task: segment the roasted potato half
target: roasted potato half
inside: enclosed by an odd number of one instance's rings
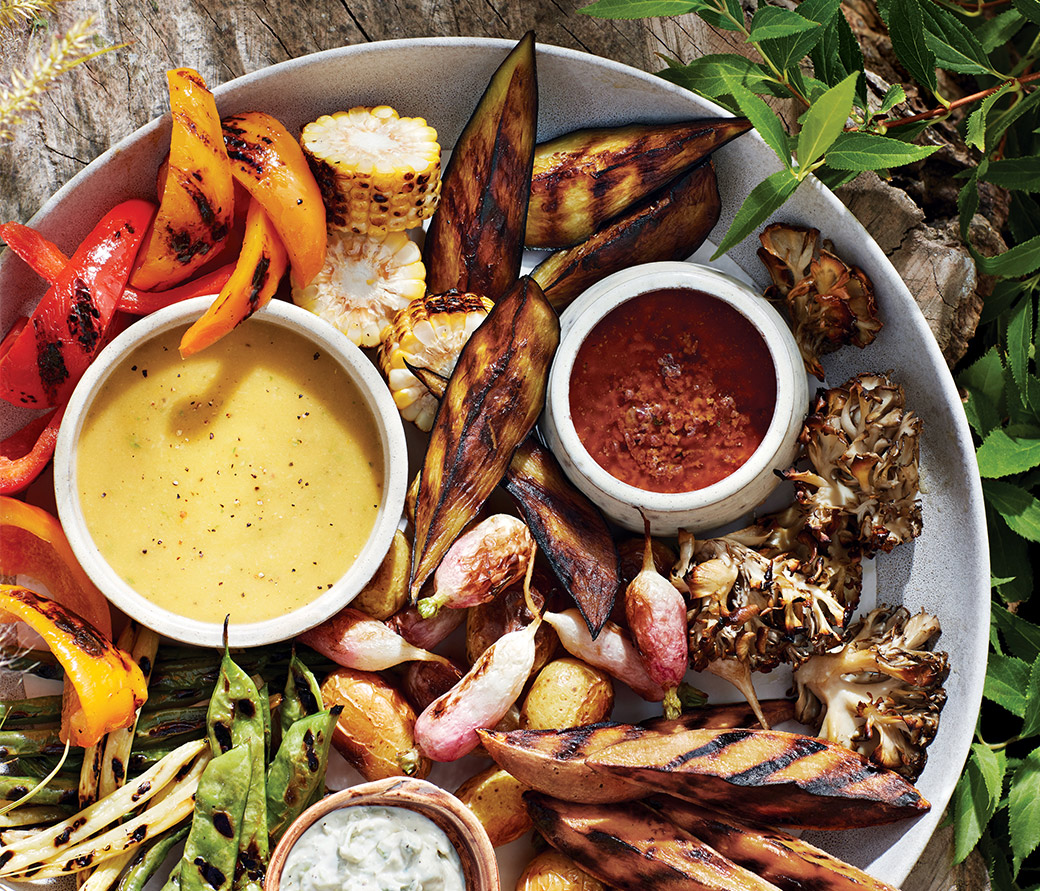
[[[611,677],[601,670],[571,656],[551,661],[543,667],[536,677],[521,707],[520,726],[525,729],[542,730],[582,726],[606,720],[613,709],[614,691]]]
[[[492,843],[496,847],[507,844],[519,838],[531,829],[533,825],[521,795],[527,789],[507,772],[494,764],[464,781],[454,793],[477,817],[485,828]]]

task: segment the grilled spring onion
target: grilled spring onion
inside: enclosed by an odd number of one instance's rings
[[[389,106],[352,108],[348,111],[323,116],[302,128],[301,145],[320,187],[327,210],[327,222],[331,228],[343,228],[356,233],[379,234],[418,226],[436,210],[440,192],[440,150],[436,131],[421,118],[402,118]]]
[[[305,288],[293,288],[293,302],[329,322],[359,347],[379,346],[385,328],[396,313],[425,292],[425,269],[418,246],[403,232],[391,232],[380,235],[357,235],[345,230],[330,230],[324,267]]]
[[[379,364],[402,417],[415,423],[418,428],[427,432],[431,429],[439,401],[413,372],[414,368],[426,369],[443,378],[450,377],[462,348],[472,333],[481,324],[493,305],[489,299],[473,294],[450,291],[444,294],[427,296],[414,301],[395,315],[390,324],[379,353]]]

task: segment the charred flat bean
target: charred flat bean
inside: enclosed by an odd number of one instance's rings
[[[295,721],[323,710],[320,686],[313,672],[300,660],[294,655],[290,661],[283,699],[279,711],[282,735],[284,735]]]
[[[119,880],[115,887],[115,891],[143,891],[145,884],[159,869],[174,846],[185,839],[190,827],[186,825],[177,829],[168,831],[157,837],[151,845],[137,854]]]
[[[55,776],[48,782],[47,786],[34,793],[32,801],[33,805],[75,805],[77,801],[76,783],[67,777]],[[35,787],[41,778],[29,776],[0,775],[0,799],[7,801],[14,801],[19,799]]]

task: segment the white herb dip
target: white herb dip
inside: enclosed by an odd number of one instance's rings
[[[444,831],[428,818],[407,808],[359,805],[335,809],[305,831],[288,854],[280,881],[282,891],[465,891],[465,881],[459,856]]]

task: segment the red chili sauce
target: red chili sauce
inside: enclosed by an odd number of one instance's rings
[[[773,416],[776,398],[776,372],[765,341],[748,320],[729,305],[701,291],[690,289],[662,289],[641,294],[617,307],[598,322],[578,350],[570,382],[570,407],[578,436],[595,461],[617,479],[644,490],[673,493],[701,489],[730,475],[747,461],[763,439]]]

